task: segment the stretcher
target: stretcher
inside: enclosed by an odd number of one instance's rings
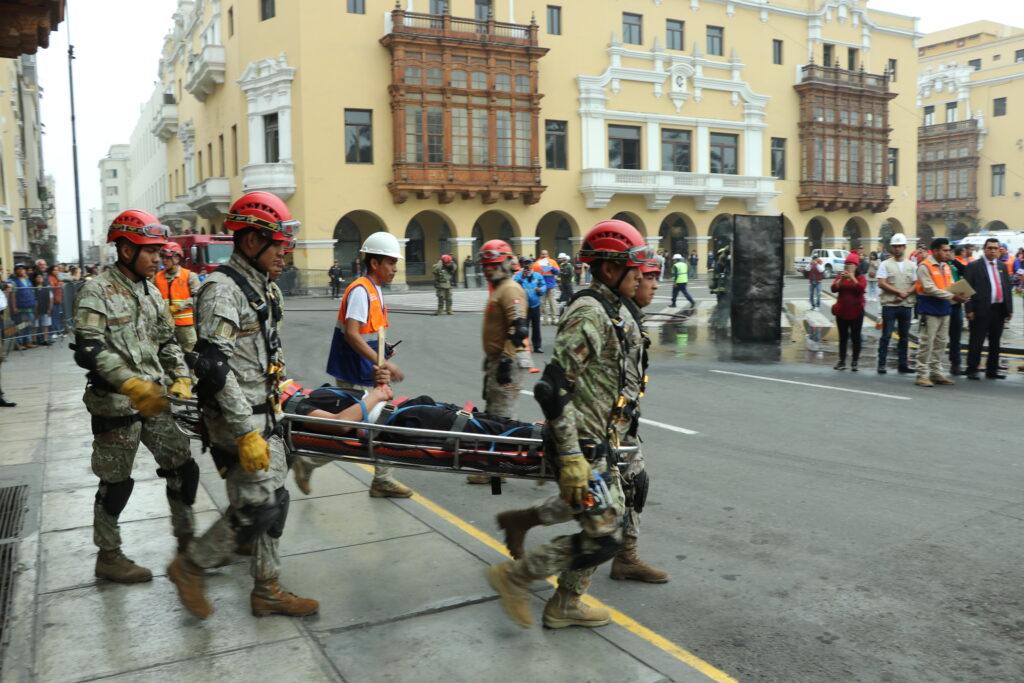
[[[543,439],[518,436],[502,436],[395,426],[372,422],[345,421],[284,413],[279,418],[286,448],[291,455],[313,456],[360,464],[449,473],[480,474],[521,479],[553,480],[557,477],[551,463],[543,457]],[[197,401],[168,397],[178,429],[191,439],[201,439],[201,420]],[[413,441],[418,437],[427,442],[443,441],[442,447],[396,442],[385,437],[390,434],[401,434]],[[315,431],[317,425],[328,427],[347,427],[356,430],[355,434],[338,435]],[[637,451],[637,446],[621,446],[614,450],[622,461],[627,454]]]

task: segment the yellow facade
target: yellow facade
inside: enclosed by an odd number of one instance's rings
[[[1024,203],[1024,132],[1019,125],[1024,108],[1024,30],[988,21],[980,21],[927,35],[920,40],[919,61],[919,111],[923,125],[936,127],[946,123],[974,121],[978,132],[976,175],[976,214],[960,216],[953,211],[946,217],[933,217],[920,221],[918,233],[957,238],[979,229],[1024,229],[1020,216]],[[938,196],[922,182],[921,200]]]
[[[410,260],[398,280],[423,281],[444,247],[461,263],[481,238],[510,237],[516,252],[576,251],[581,235],[595,222],[622,213],[659,247],[697,251],[703,264],[713,229],[719,218],[744,213],[785,215],[787,261],[814,246],[845,245],[857,235],[865,248],[874,245],[884,224],[911,233],[915,220],[915,165],[919,114],[915,106],[916,26],[911,18],[871,10],[864,0],[694,0],[670,2],[595,0],[561,4],[561,34],[550,33],[549,3],[538,0],[492,0],[492,20],[525,26],[535,19],[540,46],[549,50],[539,61],[540,136],[547,121],[566,121],[567,169],[546,168],[543,138],[540,142],[540,181],[546,188],[536,204],[505,198],[486,205],[479,196],[442,203],[433,194],[396,204],[388,190],[395,150],[391,108],[391,55],[379,40],[391,30],[393,0],[348,3],[335,0],[277,0],[273,18],[261,19],[261,2],[182,0],[164,47],[160,87],[172,97],[154,119],[153,130],[168,144],[167,203],[148,209],[184,228],[220,232],[226,207],[245,189],[268,189],[282,195],[304,226],[294,258],[300,268],[327,269],[335,258],[348,262],[360,240],[379,229],[405,240]],[[898,149],[898,184],[887,189],[892,201],[885,211],[800,210],[796,200],[801,191],[800,98],[793,86],[801,81],[801,65],[821,63],[826,50],[870,74],[881,74],[894,65],[898,75],[888,88],[898,96],[889,104],[889,148]],[[369,110],[372,116],[373,163],[346,163],[345,110]],[[609,125],[639,130],[639,168],[609,168]],[[665,128],[690,134],[690,171],[663,170],[661,135]],[[734,174],[713,173],[708,156],[717,134],[736,135],[737,168]],[[771,177],[771,139],[785,139],[785,180]],[[277,122],[277,158],[268,159],[264,141],[269,116]],[[477,0],[448,0],[450,15],[473,18]],[[438,6],[429,0],[400,0],[403,11],[428,14]],[[709,54],[708,26],[723,28],[721,55]],[[623,12],[640,16],[640,36],[630,35]],[[684,23],[681,46],[669,34],[669,20]],[[773,40],[781,41],[781,64],[774,64]],[[365,14],[347,12],[348,5],[365,5]]]

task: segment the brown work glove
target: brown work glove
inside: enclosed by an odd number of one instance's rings
[[[119,389],[119,393],[128,396],[143,418],[152,417],[164,411],[168,405],[162,388],[159,384],[133,377],[125,381]]]

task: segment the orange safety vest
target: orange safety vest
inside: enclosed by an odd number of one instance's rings
[[[376,285],[368,278],[363,276],[352,282],[345,290],[339,311],[337,325],[344,332],[349,293],[356,287],[360,286],[364,287],[369,297],[369,307],[367,321],[359,327],[359,333],[364,335],[376,333],[380,329],[388,327],[387,312],[378,295]]]
[[[179,305],[192,297],[188,283],[190,271],[183,267],[179,267],[177,276],[168,282],[166,271],[159,271],[154,278],[157,287],[164,299],[170,303],[175,303]],[[172,315],[176,326],[188,326],[194,324],[193,309],[189,308],[180,310]]]
[[[938,264],[927,261],[922,261],[920,265],[926,266],[929,270],[933,281],[937,289],[943,290],[949,287],[952,283],[952,279],[951,268],[946,263]],[[917,293],[923,294],[924,290],[919,278],[915,286]]]
[[[373,363],[356,352],[345,339],[345,326],[349,296],[355,287],[365,287],[369,300],[367,321],[361,325],[358,330],[372,349],[376,350],[378,345],[375,335],[380,330],[388,327],[387,310],[377,292],[377,288],[371,280],[365,276],[357,279],[346,288],[339,311],[327,364],[327,371],[331,376],[353,384],[369,386],[373,384],[372,371]]]

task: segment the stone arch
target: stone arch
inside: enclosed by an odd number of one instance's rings
[[[425,210],[418,213],[407,223],[404,236],[407,241],[405,247],[405,268],[407,276],[416,277],[426,276],[430,270],[428,266],[440,258],[442,238],[446,235],[449,240],[452,232],[451,220],[441,212],[434,210]]]
[[[612,219],[625,221],[636,228],[642,235],[646,237],[648,233],[645,225],[642,219],[635,213],[627,211],[621,211],[612,216]]]
[[[1007,225],[1003,222],[999,220],[994,220],[986,224],[985,229],[987,231],[1003,231],[1009,229]]]
[[[903,227],[901,223],[898,219],[891,217],[887,217],[881,224],[879,229],[878,242],[882,245],[883,251],[888,249],[892,236],[897,233],[904,233]]]
[[[861,250],[866,242],[870,240],[870,233],[865,219],[857,216],[853,216],[847,220],[843,228],[843,237],[846,241],[845,247],[851,250]]]
[[[562,211],[550,211],[543,216],[537,224],[536,233],[538,240],[536,247],[538,255],[541,249],[548,250],[552,256],[563,252],[573,257],[575,248],[572,238],[580,236],[578,225],[570,215]]]
[[[934,230],[930,224],[924,223],[919,223],[917,231],[917,237],[916,242],[925,244],[926,249],[935,237]],[[907,245],[913,247],[917,245]]]
[[[947,225],[948,229],[948,237],[951,241],[958,241],[964,239],[971,231],[970,227],[962,221],[957,221],[955,222],[951,222]]]
[[[522,234],[517,220],[510,214],[500,209],[491,209],[480,215],[475,222],[471,233],[474,238],[474,255],[479,251],[480,247],[484,242],[494,239],[500,239],[508,243],[517,254],[519,250],[519,244],[516,239]],[[479,236],[479,244],[477,240]]]
[[[806,245],[808,254],[817,249],[821,249],[832,245],[833,233],[831,222],[827,218],[818,216],[811,219],[807,224],[805,228]]]
[[[364,240],[372,233],[387,230],[382,220],[374,213],[363,210],[357,210],[346,213],[336,224],[333,235],[335,242],[333,249],[334,258],[342,268],[344,276],[353,276],[354,262],[359,258],[359,250]]]
[[[732,214],[718,214],[709,224],[708,232],[710,248],[712,252],[716,252],[724,246],[731,244],[733,233],[733,218]]]
[[[680,212],[673,212],[663,219],[659,230],[660,242],[660,248],[667,250],[669,260],[676,252],[687,258],[694,245],[692,238],[696,236],[696,231],[692,219]]]

